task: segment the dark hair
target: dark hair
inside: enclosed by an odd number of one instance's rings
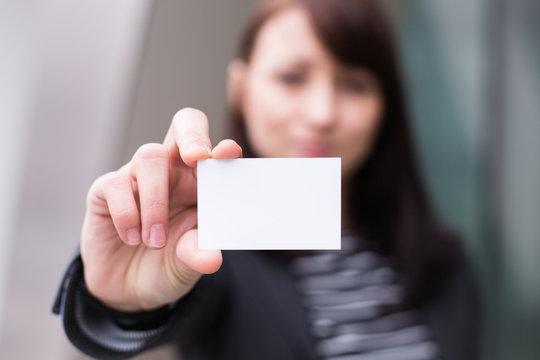
[[[405,294],[404,307],[413,306],[426,298],[428,293],[442,278],[456,258],[458,248],[456,238],[439,224],[425,194],[415,159],[402,88],[402,81],[399,74],[391,26],[382,10],[374,0],[269,0],[262,3],[255,11],[241,41],[238,56],[248,63],[259,31],[268,19],[281,11],[295,5],[303,7],[307,12],[317,35],[326,48],[340,61],[345,64],[366,69],[375,75],[381,85],[385,104],[382,122],[377,139],[366,161],[356,170],[351,179],[351,197],[348,213],[357,231],[370,241],[370,246],[375,250],[390,257],[404,276]],[[245,130],[243,116],[239,108],[229,108],[230,136],[242,146],[246,157],[256,157]]]

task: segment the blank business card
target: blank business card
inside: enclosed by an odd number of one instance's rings
[[[211,159],[199,160],[197,165],[198,189],[198,234],[199,249],[313,250],[318,249],[340,249],[341,227],[341,158],[264,158],[262,159]]]

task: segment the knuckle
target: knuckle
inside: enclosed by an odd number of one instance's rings
[[[168,204],[166,200],[158,199],[153,199],[149,201],[147,205],[150,210],[162,210],[168,207]]]
[[[104,182],[104,180],[108,174],[105,174],[95,179],[92,183],[88,191],[87,196],[89,196],[94,193],[96,193],[101,186],[103,186]]]
[[[114,214],[115,218],[121,222],[127,222],[137,217],[138,213],[137,212],[134,208],[128,207],[122,207],[118,209],[117,209]]]
[[[139,147],[135,154],[135,160],[163,160],[168,159],[168,153],[167,149],[164,144],[154,143],[149,143],[143,145]]]
[[[193,142],[197,142],[206,143],[206,140],[199,134],[195,131],[190,129],[190,130],[185,131],[183,134],[182,141],[183,139],[184,143],[189,144]]]
[[[88,208],[94,201],[100,192],[99,190],[100,186],[100,184],[102,181],[102,177],[95,179],[94,181],[91,185],[86,194],[86,204]]]
[[[113,188],[124,185],[126,181],[125,177],[121,174],[119,172],[113,171],[115,172],[110,172],[102,176],[101,179],[104,189]]]

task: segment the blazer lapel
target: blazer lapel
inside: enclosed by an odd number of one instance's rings
[[[233,255],[242,256],[242,261],[237,261],[235,266],[238,277],[241,276],[242,286],[249,287],[249,295],[252,299],[252,302],[256,304],[257,312],[266,312],[259,317],[264,319],[264,324],[270,345],[280,343],[286,343],[294,359],[316,359],[313,347],[313,341],[306,323],[305,314],[292,277],[288,270],[287,260],[275,252],[267,251],[245,251]],[[244,264],[241,268],[237,267],[240,263]]]

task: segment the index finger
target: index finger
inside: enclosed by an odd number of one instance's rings
[[[173,120],[165,141],[165,145],[171,150],[178,152],[183,162],[190,167],[196,167],[197,160],[210,158],[212,145],[209,136],[209,129],[208,120],[205,114],[199,110],[191,108],[184,108],[176,113]]]

